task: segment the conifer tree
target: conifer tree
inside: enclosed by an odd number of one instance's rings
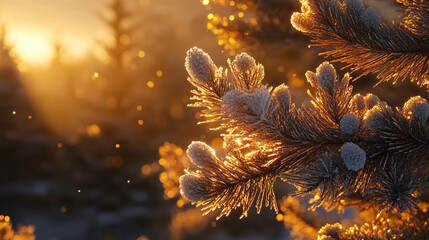
[[[110,18],[107,18],[100,14],[100,17],[109,29],[112,35],[112,43],[103,45],[106,52],[110,59],[111,70],[106,73],[109,75],[108,93],[112,96],[110,96],[116,103],[114,108],[114,112],[119,115],[124,113],[128,110],[130,105],[127,96],[130,91],[132,82],[126,67],[126,64],[130,64],[130,55],[134,45],[131,41],[133,33],[133,28],[132,21],[134,16],[131,11],[127,9],[125,1],[121,0],[112,0],[108,6],[109,10],[114,16]]]
[[[145,99],[145,95],[136,96],[135,89],[140,88],[141,79],[136,79],[131,73],[130,67],[133,63],[133,55],[136,54],[135,45],[137,41],[134,37],[134,25],[136,17],[125,0],[113,0],[106,6],[110,13],[108,17],[100,13],[100,17],[110,31],[110,35],[105,37],[100,44],[104,49],[109,61],[105,64],[101,64],[86,78],[84,83],[80,85],[80,91],[79,98],[83,111],[81,111],[81,120],[83,124],[84,134],[81,141],[85,143],[81,145],[82,151],[88,153],[89,158],[104,165],[118,167],[123,165],[125,155],[134,156],[141,151],[146,151],[146,148],[136,147],[137,143],[141,144],[148,137],[141,133],[141,125],[138,121],[141,117],[141,103]]]
[[[258,214],[263,206],[279,211],[272,184],[279,178],[297,187],[294,197],[314,193],[313,206],[341,210],[356,205],[365,216],[365,225],[345,228],[339,223],[326,225],[318,230],[318,239],[427,239],[429,235],[428,217],[429,197],[428,171],[429,167],[429,103],[425,97],[415,96],[406,101],[402,107],[392,107],[372,94],[363,95],[352,92],[351,75],[338,76],[334,66],[327,62],[322,63],[315,72],[307,71],[306,78],[312,88],[307,92],[311,99],[312,107],[303,106],[299,107],[293,103],[289,87],[284,84],[274,88],[262,83],[265,68],[246,53],[237,54],[234,59],[228,61],[230,72],[216,65],[204,51],[195,47],[188,51],[185,63],[189,76],[188,80],[194,87],[191,107],[201,108],[205,121],[216,124],[216,129],[223,132],[225,157],[218,157],[212,148],[205,143],[196,141],[189,145],[187,153],[193,165],[180,179],[181,196],[202,207],[203,214],[220,209],[218,217],[227,216],[235,209],[242,208],[242,217],[246,217],[251,206],[255,204]],[[427,85],[427,72],[429,68],[427,46],[429,3],[425,0],[400,1],[406,6],[401,25],[389,25],[382,21],[374,11],[364,6],[360,0],[303,0],[301,13],[295,13],[292,18],[293,25],[301,31],[311,36],[321,47],[334,47],[328,54],[364,70],[364,74],[376,71],[381,81],[404,79],[408,77],[422,87]],[[313,236],[316,225],[305,221],[297,221],[289,224],[301,225],[302,232],[300,237],[305,237],[306,232]],[[294,203],[286,202],[285,208],[293,208]]]
[[[31,103],[17,68],[17,64],[13,54],[13,46],[8,43],[6,26],[2,25],[0,32],[0,141],[2,145],[0,148],[0,152],[3,157],[0,168],[1,170],[0,178],[12,181],[23,178],[30,178],[36,175],[43,174],[43,170],[49,165],[53,165],[51,161],[53,160],[52,154],[53,144],[50,132],[42,122],[34,107]],[[26,147],[26,152],[21,150]]]

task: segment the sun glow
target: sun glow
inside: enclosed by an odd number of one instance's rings
[[[54,45],[58,43],[62,45],[62,49],[67,61],[83,57],[89,50],[94,51],[94,40],[99,30],[103,28],[103,23],[99,21],[93,11],[93,7],[99,6],[104,0],[82,1],[77,5],[75,0],[64,0],[60,1],[46,0],[33,1],[27,0],[4,0],[1,5],[2,9],[0,23],[6,27],[6,41],[13,46],[13,52],[17,60],[30,64],[45,64],[49,62],[54,55],[55,49]]]
[[[49,41],[43,33],[28,29],[23,28],[21,29],[15,29],[10,31],[10,34],[8,34],[8,38],[14,42],[14,46],[13,50],[19,57],[22,60],[29,63],[39,63],[37,64],[45,63],[52,57],[53,53],[53,48]]]

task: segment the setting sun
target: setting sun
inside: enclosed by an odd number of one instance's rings
[[[28,63],[45,64],[52,58],[55,52],[54,45],[57,41],[63,46],[63,51],[68,53],[67,60],[83,57],[93,46],[97,35],[103,27],[101,22],[94,13],[95,6],[103,4],[104,0],[83,1],[69,0],[56,1],[52,0],[38,0],[37,2],[29,0],[4,0],[1,4],[2,9],[0,23],[6,26],[7,33],[7,37],[6,41],[13,43],[13,51],[18,57],[18,59]]]
[[[52,57],[54,49],[53,48],[46,37],[34,30],[22,29],[17,29],[13,31],[10,31],[9,38],[14,40],[14,51],[19,57],[22,60],[29,63],[45,63]]]

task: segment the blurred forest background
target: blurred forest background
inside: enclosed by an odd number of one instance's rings
[[[218,65],[226,66],[226,59],[242,51],[246,51],[265,66],[266,82],[274,86],[284,83],[291,86],[294,102],[308,104],[304,74],[308,70],[314,70],[324,59],[318,55],[318,48],[308,48],[309,39],[295,31],[290,24],[291,13],[299,10],[299,0],[89,0],[1,0],[0,5],[0,212],[0,228],[3,234],[13,234],[9,223],[20,234],[38,239],[262,239],[288,239],[295,233],[281,222],[287,217],[294,217],[316,227],[345,218],[334,214],[324,218],[323,222],[304,216],[303,209],[295,209],[293,200],[284,198],[281,211],[291,213],[277,215],[266,208],[257,218],[254,210],[247,219],[238,220],[239,212],[230,217],[215,221],[213,214],[202,218],[200,210],[189,206],[178,194],[177,179],[187,164],[186,147],[193,140],[205,141],[221,153],[222,141],[218,132],[209,132],[209,126],[195,125],[200,117],[199,109],[186,109],[191,94],[184,65],[185,52],[194,45],[204,49]],[[365,76],[354,83],[356,92],[364,93],[372,92],[393,106],[401,106],[410,96],[421,95],[427,98],[427,93],[407,82],[395,84],[383,83],[372,89],[377,82],[374,76]],[[396,3],[386,0],[368,0],[386,19],[394,20]],[[289,188],[283,184],[276,192],[287,194]],[[352,208],[345,216],[354,217]]]

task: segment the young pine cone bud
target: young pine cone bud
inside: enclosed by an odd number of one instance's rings
[[[215,167],[219,161],[217,157],[215,155],[215,151],[209,146],[206,143],[198,141],[193,141],[189,146],[187,151],[186,152],[189,157],[192,161],[193,163],[202,168],[209,167]]]
[[[260,87],[262,81],[264,77],[264,69],[261,64],[257,65],[255,59],[250,56],[246,53],[237,54],[232,62],[228,59],[228,62],[230,66],[231,70],[239,85],[243,87],[248,89],[249,91],[253,91],[253,89]]]
[[[313,87],[319,87],[323,89],[328,93],[332,95],[335,88],[338,82],[337,75],[335,70],[333,66],[328,62],[324,62],[316,69],[316,73],[309,71],[306,74],[307,80],[311,83]]]
[[[208,54],[206,54],[203,50],[196,47],[194,47],[187,51],[187,55],[185,61],[185,66],[187,71],[193,82],[200,82],[204,83],[213,82],[217,68]]]
[[[376,105],[366,112],[364,119],[366,127],[374,131],[375,131],[383,127],[383,118],[384,118],[381,107],[378,105]]]
[[[186,174],[181,176],[179,180],[180,188],[180,192],[182,196],[186,199],[190,200],[192,202],[197,202],[203,200],[208,194],[208,190],[210,189],[211,185],[210,180],[206,178],[202,177],[195,176],[190,174]]]
[[[351,100],[351,106],[353,106],[353,108],[357,110],[361,110],[365,109],[365,102],[364,98],[361,94],[357,93],[359,94],[355,94]]]
[[[359,127],[359,120],[358,116],[354,113],[348,113],[344,115],[340,122],[340,127],[339,127],[342,133],[347,136],[353,136],[357,131]]]
[[[366,108],[369,109],[373,108],[373,107],[378,104],[377,103],[381,102],[379,98],[375,95],[370,93],[368,94],[364,97]]]
[[[323,88],[328,92],[332,94],[335,86],[338,81],[336,72],[333,66],[327,62],[323,62],[316,70],[316,74],[318,77],[318,85]]]
[[[417,96],[410,98],[404,105],[402,111],[403,115],[409,119],[418,119],[424,122],[425,122],[428,117],[429,113],[429,104],[426,99],[423,98],[419,96]]]
[[[256,63],[255,59],[250,56],[246,53],[241,53],[237,55],[236,54],[235,58],[230,65],[231,66],[231,70],[235,73],[233,74],[238,74],[243,75],[251,73],[256,67]]]
[[[273,94],[273,95],[277,102],[279,106],[281,111],[284,113],[289,111],[291,104],[291,94],[289,90],[289,87],[284,84],[282,84],[280,85],[274,89]]]
[[[341,148],[341,156],[347,168],[354,171],[357,171],[363,168],[365,164],[366,158],[366,152],[354,143],[346,142]]]

